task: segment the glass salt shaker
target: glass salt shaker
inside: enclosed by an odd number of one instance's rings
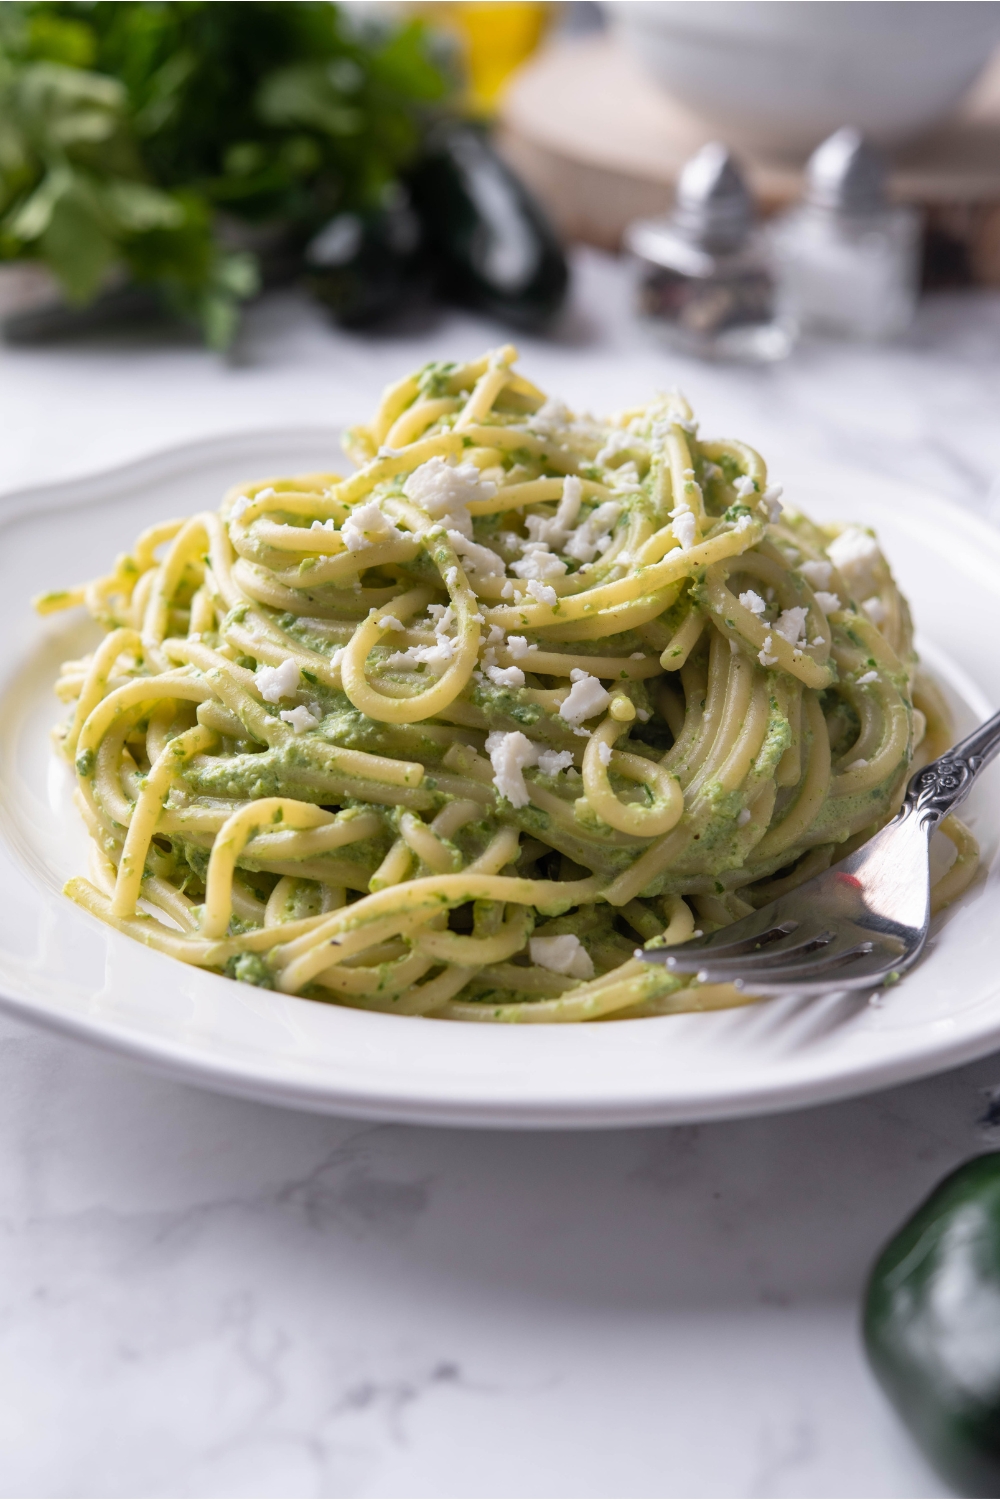
[[[843,128],[827,139],[809,159],[804,200],[773,223],[771,233],[779,272],[781,308],[804,332],[875,341],[889,339],[905,330],[914,316],[919,286],[920,218],[915,208],[891,205],[887,196],[885,166],[882,157],[857,129]]]
[[[626,231],[625,246],[638,264],[638,303],[640,315],[659,338],[680,352],[710,359],[765,361],[783,358],[790,350],[795,328],[776,310],[776,290],[768,241],[759,229],[750,193],[731,153],[722,144],[708,143],[685,165],[678,182],[674,212],[668,217],[633,222]]]

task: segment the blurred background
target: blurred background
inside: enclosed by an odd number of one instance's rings
[[[568,300],[567,247],[580,243],[629,254],[636,281],[633,310],[656,336],[698,357],[746,360],[783,358],[803,334],[881,340],[906,331],[920,295],[938,288],[1000,285],[1000,10],[996,3],[597,3],[593,0],[400,3],[47,3],[0,6],[0,319],[9,342],[59,338],[96,326],[168,316],[187,320],[214,349],[232,348],[245,306],[276,287],[303,284],[343,327],[370,328],[455,300],[516,326],[552,331]]]

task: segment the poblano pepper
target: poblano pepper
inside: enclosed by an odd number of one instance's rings
[[[567,263],[559,241],[545,213],[528,189],[495,151],[483,131],[468,123],[444,122],[430,136],[423,156],[409,175],[409,187],[428,242],[439,268],[439,290],[445,297],[485,311],[503,321],[529,329],[543,327],[553,319],[564,303],[569,280]]]
[[[931,1464],[962,1495],[991,1497],[1000,1494],[1000,1152],[974,1158],[944,1180],[884,1249],[872,1272],[865,1300],[864,1333],[868,1356],[879,1381]]]
[[[413,298],[420,284],[420,262],[423,239],[421,227],[402,184],[395,184],[377,207],[365,213],[346,212],[335,217],[306,247],[305,256],[311,290],[330,308],[336,321],[347,327],[365,327],[397,312]]]

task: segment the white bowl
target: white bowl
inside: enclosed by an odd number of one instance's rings
[[[803,155],[841,125],[855,125],[881,144],[891,147],[925,130],[954,109],[1000,41],[1000,3],[957,0],[883,3],[879,0],[747,0],[747,4],[723,0],[647,0],[646,4],[623,0],[607,8],[610,18],[657,81],[732,144],[785,155]]]

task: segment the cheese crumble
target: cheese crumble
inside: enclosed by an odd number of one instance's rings
[[[521,732],[494,731],[487,736],[485,747],[494,771],[493,785],[517,809],[527,806],[530,800],[523,773],[525,769],[536,764],[541,750]]]
[[[262,666],[257,669],[254,678],[257,688],[265,702],[274,703],[294,695],[300,685],[300,670],[297,663],[289,657],[277,667]]]
[[[403,535],[382,511],[375,501],[354,508],[341,528],[341,535],[349,552],[357,552],[381,542],[404,539]]]
[[[832,563],[819,561],[808,561],[801,564],[799,570],[808,583],[815,589],[827,589],[830,583],[833,569]]]
[[[483,480],[477,468],[471,464],[453,466],[437,455],[413,471],[403,486],[404,495],[434,519],[445,520],[447,527],[458,531],[467,539],[472,540],[472,518],[468,509],[469,502],[490,499],[496,494],[496,484]]]
[[[806,623],[808,612],[807,608],[803,606],[796,606],[783,610],[775,627],[776,632],[794,648],[804,644]]]
[[[281,720],[291,725],[296,734],[301,734],[318,726],[321,719],[306,706],[300,705],[290,710],[282,710],[279,716]]]
[[[560,707],[559,714],[566,722],[579,727],[584,721],[605,710],[611,702],[611,696],[602,686],[599,679],[579,669],[574,669],[571,673],[572,687]]]
[[[593,961],[576,934],[565,934],[560,936],[531,938],[529,942],[529,951],[533,963],[552,972],[580,979],[591,979],[594,974]]]
[[[877,593],[878,585],[876,573],[881,557],[878,547],[873,537],[859,527],[851,526],[842,531],[827,547],[828,556],[846,580],[853,596],[858,599],[869,597]]]

